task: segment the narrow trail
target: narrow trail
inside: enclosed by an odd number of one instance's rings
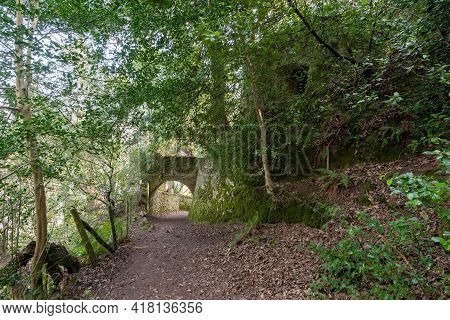
[[[318,230],[296,225],[283,225],[262,227],[252,241],[230,250],[228,245],[239,225],[215,226],[204,224],[195,224],[187,220],[184,211],[152,219],[154,230],[145,230],[140,228],[132,234],[130,241],[120,246],[115,255],[104,257],[96,267],[85,267],[77,276],[77,283],[68,293],[68,298],[127,299],[286,299],[305,298],[306,284],[311,280],[317,265],[317,261],[313,254],[307,250],[298,252],[298,238],[308,242]]]

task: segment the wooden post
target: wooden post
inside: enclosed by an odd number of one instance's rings
[[[128,238],[129,234],[131,221],[131,216],[129,207],[129,203],[127,199],[125,202],[126,221],[126,235]]]
[[[90,241],[78,212],[74,207],[70,211],[78,231],[85,247],[91,263],[94,264],[96,263],[97,259],[95,252]]]
[[[80,219],[82,224],[87,232],[89,232],[97,241],[100,245],[101,245],[111,253],[114,254],[115,250],[115,249],[110,246],[107,242],[103,240],[100,236],[88,223],[83,220]]]
[[[148,181],[147,186],[146,196],[147,200],[147,215],[151,215],[152,207],[152,201],[151,196],[152,198],[151,189],[151,185]]]

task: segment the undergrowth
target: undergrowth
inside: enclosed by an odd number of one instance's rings
[[[386,225],[362,212],[359,217],[360,226],[353,226],[349,228],[347,236],[332,248],[326,248],[313,244],[312,248],[324,261],[319,279],[311,284],[309,294],[313,298],[328,298],[337,294],[342,294],[357,299],[415,299],[419,298],[434,299],[444,299],[449,293],[449,277],[446,273],[445,267],[434,258],[434,252],[439,249],[427,236],[427,226],[415,216],[403,216]]]
[[[337,212],[334,208],[324,204],[317,199],[313,198],[309,199],[291,199],[284,201],[274,201],[263,189],[241,182],[228,183],[224,182],[219,185],[215,191],[209,182],[200,191],[190,210],[189,219],[198,222],[221,223],[252,223],[256,224],[285,222],[286,223],[302,223],[310,227],[319,228],[323,227],[331,218]]]
[[[88,261],[88,256],[84,245],[78,233],[74,233],[74,234],[70,240],[67,244],[67,248],[69,252],[84,261]],[[109,243],[112,243],[111,227],[108,219],[97,225],[93,226],[102,239]],[[126,222],[121,218],[115,218],[115,225],[118,239],[122,239],[125,235],[126,229]],[[89,237],[93,248],[97,256],[109,252],[102,246],[89,234]]]
[[[449,190],[448,186],[449,160],[449,151],[447,147],[444,151],[427,152],[436,156],[442,167],[433,177],[417,176],[410,172],[400,175],[396,174],[386,182],[394,195],[402,195],[406,198],[404,212],[393,212],[394,220],[387,223],[373,218],[363,212],[358,216],[358,221],[349,227],[346,236],[333,247],[327,248],[313,244],[312,249],[323,259],[320,278],[311,284],[309,293],[312,298],[330,298],[340,294],[359,299],[447,299],[450,295],[450,282],[448,256],[450,236],[449,227],[450,216],[448,208]],[[431,217],[418,211],[420,207],[427,208]],[[438,221],[438,227],[432,221]]]

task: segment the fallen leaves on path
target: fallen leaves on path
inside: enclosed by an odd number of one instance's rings
[[[311,242],[327,246],[337,243],[345,233],[345,229],[336,221],[332,220],[326,231],[299,225],[276,224],[259,226],[252,231],[239,246],[230,249],[229,244],[235,234],[242,226],[236,225],[223,225],[195,224],[187,220],[185,212],[173,214],[152,219],[154,230],[137,229],[133,231],[130,241],[119,248],[114,256],[110,255],[102,259],[99,265],[85,267],[77,276],[77,283],[68,291],[68,296],[73,299],[97,298],[102,299],[306,299],[309,284],[319,276],[321,261],[310,249]],[[404,200],[391,195],[385,181],[387,176],[397,172],[411,171],[420,173],[438,168],[436,163],[431,157],[419,157],[411,161],[398,161],[385,164],[362,165],[339,171],[348,177],[349,185],[330,195],[330,201],[340,205],[349,222],[356,221],[357,213],[363,210],[372,216],[385,222],[392,219],[392,208],[402,208]],[[307,181],[320,190],[323,179],[318,178]],[[295,182],[284,185],[285,190],[296,190]],[[367,203],[361,203],[359,198],[363,193],[367,198]]]

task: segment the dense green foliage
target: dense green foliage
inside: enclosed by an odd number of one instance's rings
[[[415,299],[423,297],[430,299],[444,298],[450,294],[450,278],[446,270],[446,262],[440,262],[436,255],[446,255],[441,250],[449,251],[450,234],[449,229],[450,214],[447,204],[449,197],[448,164],[448,150],[427,152],[436,156],[441,162],[441,168],[433,177],[415,176],[410,172],[392,177],[387,182],[394,195],[403,195],[406,199],[406,212],[392,212],[394,219],[388,223],[376,220],[364,213],[360,214],[358,224],[349,227],[347,236],[332,248],[314,247],[324,261],[323,274],[311,287],[311,295],[321,297],[325,294],[343,293],[356,298],[395,299]],[[419,214],[418,210],[421,206],[434,209],[429,214],[438,216],[440,223],[437,227],[432,223],[433,218],[425,214]],[[428,235],[438,233],[433,238]],[[440,244],[441,248],[435,244]]]
[[[428,154],[436,155],[438,160],[441,161],[441,169],[438,179],[420,176],[414,176],[411,172],[396,176],[388,181],[388,185],[392,185],[393,193],[406,196],[407,200],[406,205],[412,210],[420,206],[429,208],[433,208],[434,214],[438,215],[441,222],[438,231],[438,235],[432,238],[432,240],[442,245],[446,251],[450,251],[450,210],[448,207],[448,202],[450,195],[450,184],[448,176],[450,168],[449,148],[443,151],[437,150],[433,152],[425,152]]]
[[[302,223],[309,226],[319,228],[323,227],[330,218],[336,215],[336,209],[322,203],[317,199],[311,199],[293,198],[283,201],[275,201],[264,192],[262,188],[253,182],[253,187],[248,187],[252,185],[248,181],[236,180],[233,184],[229,183],[224,183],[217,186],[216,195],[211,184],[207,184],[200,192],[189,213],[189,218],[194,221],[206,221],[216,223],[238,223],[247,222],[259,224],[260,223],[276,223],[280,222],[291,223]]]
[[[391,222],[387,226],[361,212],[360,222],[362,226],[352,226],[348,231],[348,236],[329,250],[318,246],[313,247],[325,261],[322,269],[323,273],[320,277],[311,287],[311,295],[317,297],[326,297],[330,294],[336,294],[343,293],[353,298],[376,299],[415,299],[423,297],[430,299],[443,298],[449,294],[449,279],[441,264],[437,264],[433,257],[435,246],[431,240],[426,238],[426,223],[413,216],[402,216]]]

